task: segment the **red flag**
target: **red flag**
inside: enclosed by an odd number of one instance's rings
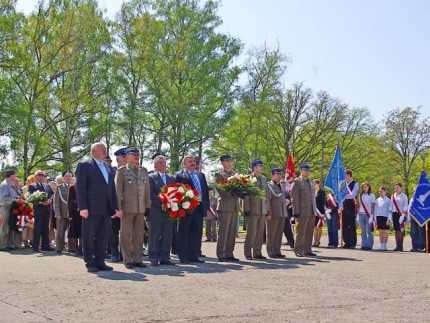
[[[292,183],[296,177],[295,172],[295,171],[292,154],[291,152],[288,157],[286,169],[285,174],[285,182],[286,190],[289,191],[291,190]]]

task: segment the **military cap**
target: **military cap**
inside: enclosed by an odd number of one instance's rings
[[[140,153],[138,149],[139,148],[133,147],[128,147],[126,151],[126,154],[135,154],[139,155]]]
[[[304,163],[300,165],[300,169],[307,170],[311,171],[310,170],[310,166],[309,163]]]
[[[161,152],[157,152],[152,156],[152,160],[153,160],[158,156],[164,156],[165,158],[165,154]]]
[[[220,161],[226,161],[231,160],[233,159],[231,155],[227,153],[224,154],[220,156]]]
[[[258,160],[254,160],[252,163],[252,168],[253,168],[258,165],[264,165],[262,160],[260,159],[256,159]]]
[[[281,168],[278,166],[276,167],[275,167],[271,169],[271,173],[272,175],[275,174],[281,174],[283,173]]]
[[[112,161],[112,160],[109,155],[105,155],[107,156],[103,159],[107,161]]]
[[[127,148],[123,147],[114,152],[114,155],[118,157],[119,156],[125,156],[126,154],[126,149]]]

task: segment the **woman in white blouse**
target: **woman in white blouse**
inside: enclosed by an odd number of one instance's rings
[[[392,218],[390,210],[391,205],[391,201],[386,195],[386,188],[382,186],[379,189],[379,193],[380,197],[376,200],[375,207],[375,211],[377,226],[379,232],[380,242],[380,248],[379,250],[383,251],[387,251],[388,232]]]
[[[364,182],[361,186],[362,191],[360,195],[360,205],[358,219],[361,229],[362,246],[361,247],[362,250],[372,250],[374,241],[373,233],[374,229],[374,223],[375,199],[375,195],[371,191],[371,187],[368,182]]]

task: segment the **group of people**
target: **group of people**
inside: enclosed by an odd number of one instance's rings
[[[65,248],[67,231],[67,248],[77,256],[83,255],[88,272],[113,270],[105,262],[107,251],[111,254],[112,262],[123,261],[126,268],[145,267],[143,249],[145,233],[149,231],[147,242],[149,260],[152,266],[175,265],[171,258],[172,253],[177,254],[181,264],[203,263],[202,246],[203,221],[206,221],[206,241],[216,242],[216,255],[219,262],[239,261],[234,252],[237,234],[238,216],[242,208],[246,224],[246,235],[244,247],[244,257],[248,260],[265,260],[262,249],[265,238],[267,256],[271,258],[285,258],[281,251],[283,233],[297,257],[315,257],[312,247],[319,247],[325,219],[328,230],[328,248],[339,247],[339,229],[342,230],[343,248],[355,248],[357,243],[356,222],[360,223],[363,250],[372,250],[374,242],[373,235],[375,222],[380,234],[381,250],[387,250],[388,229],[392,222],[395,231],[396,251],[403,250],[404,225],[408,218],[408,201],[400,183],[395,183],[395,191],[390,200],[386,195],[386,187],[379,187],[379,199],[375,197],[368,182],[363,182],[359,195],[359,184],[352,179],[351,169],[345,172],[348,191],[345,201],[340,206],[331,192],[326,195],[318,180],[313,181],[310,177],[310,167],[308,163],[300,164],[300,176],[294,180],[291,190],[286,190],[280,167],[272,167],[270,180],[264,176],[264,163],[260,158],[252,162],[252,171],[258,186],[263,192],[264,198],[218,189],[216,198],[213,188],[209,187],[204,174],[200,172],[194,155],[187,155],[184,159],[184,169],[172,175],[167,173],[166,157],[159,153],[153,157],[154,169],[150,171],[139,164],[141,152],[135,147],[121,148],[114,153],[119,167],[111,167],[111,160],[103,143],[96,143],[91,146],[91,158],[78,163],[75,177],[69,169],[56,179],[56,185],[48,185],[44,171],[35,171],[34,182],[28,182],[24,190],[30,193],[38,191],[46,192],[46,200],[34,202],[34,225],[25,229],[22,235],[11,230],[8,226],[8,219],[12,202],[24,197],[14,171],[6,171],[6,179],[0,184],[0,200],[2,220],[0,235],[0,250],[6,251],[20,245],[22,240],[32,246],[34,252],[51,251],[50,224],[54,218],[56,233],[55,249],[60,255]],[[173,221],[165,214],[158,196],[163,186],[177,182],[187,184],[199,192],[199,205],[185,217]],[[222,169],[215,173],[214,180],[218,184],[234,175],[232,155],[224,153],[220,158]],[[424,231],[412,220],[411,227],[413,251],[424,251]],[[291,227],[293,220],[297,226],[295,236]]]

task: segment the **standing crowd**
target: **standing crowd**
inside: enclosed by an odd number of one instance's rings
[[[187,155],[184,159],[184,169],[172,175],[167,173],[166,158],[160,154],[154,155],[154,169],[150,171],[139,164],[140,151],[135,147],[122,148],[115,152],[118,168],[111,167],[111,160],[103,143],[94,143],[91,148],[91,158],[79,163],[76,170],[76,178],[70,170],[65,171],[52,182],[48,182],[46,174],[40,169],[28,178],[26,185],[22,188],[14,171],[6,171],[6,178],[0,185],[0,211],[2,220],[0,234],[0,251],[9,251],[18,248],[31,247],[34,252],[55,250],[60,255],[66,249],[77,257],[82,255],[88,272],[107,271],[114,269],[105,262],[108,257],[113,262],[123,262],[127,269],[147,267],[143,261],[145,244],[149,250],[147,255],[152,266],[175,265],[170,254],[176,254],[181,264],[203,263],[202,244],[203,222],[206,228],[206,241],[216,242],[216,256],[219,262],[239,261],[234,252],[238,226],[238,215],[242,209],[246,224],[246,236],[244,246],[244,257],[248,260],[265,260],[262,249],[265,240],[267,256],[271,258],[286,258],[281,252],[283,234],[297,257],[316,257],[311,247],[320,247],[323,225],[328,226],[328,248],[336,248],[344,241],[342,247],[348,249],[357,247],[356,222],[361,228],[361,250],[372,250],[374,246],[374,230],[379,229],[380,251],[387,251],[388,232],[391,223],[395,231],[396,251],[403,251],[404,228],[408,221],[411,225],[412,251],[420,252],[425,250],[425,232],[408,213],[409,203],[400,183],[394,185],[394,192],[389,199],[386,187],[379,187],[377,199],[367,181],[360,185],[353,180],[351,170],[346,170],[347,197],[340,206],[332,192],[326,195],[318,180],[313,181],[310,177],[310,167],[308,163],[300,165],[300,176],[294,180],[291,191],[285,189],[282,168],[272,167],[270,180],[264,176],[264,163],[260,158],[252,162],[252,170],[258,186],[264,193],[264,198],[218,189],[216,198],[213,188],[208,186],[205,175],[199,171],[195,156]],[[158,196],[162,187],[175,182],[187,184],[199,193],[199,205],[184,217],[173,221],[165,214]],[[26,227],[22,233],[11,230],[8,225],[12,202],[25,198],[26,193],[42,192],[47,195],[44,201],[34,201],[34,223]],[[215,185],[234,175],[232,155],[225,154],[220,157],[222,169],[215,174]],[[55,236],[55,249],[52,242]],[[295,235],[292,224],[296,226]]]

